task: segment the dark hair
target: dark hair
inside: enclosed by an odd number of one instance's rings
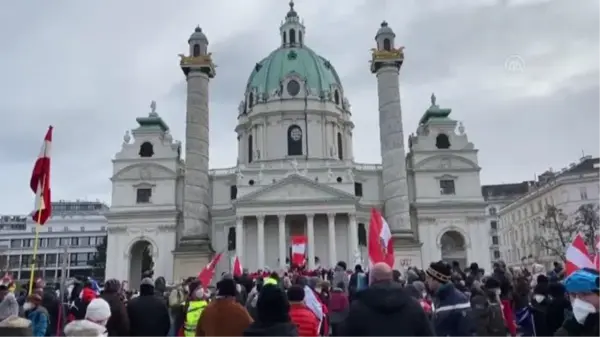
[[[305,295],[304,288],[298,285],[292,285],[287,291],[287,297],[290,302],[300,302],[304,300]]]

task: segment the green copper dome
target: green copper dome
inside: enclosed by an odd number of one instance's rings
[[[325,92],[331,92],[335,88],[342,91],[342,86],[338,75],[331,63],[327,60],[305,46],[298,46],[294,47],[281,47],[272,52],[268,57],[257,63],[249,77],[246,90],[261,94],[265,93],[270,96],[275,92],[280,89],[283,82],[288,76],[295,76],[306,82],[308,87],[312,95],[321,95]]]

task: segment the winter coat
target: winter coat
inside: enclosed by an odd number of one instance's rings
[[[292,323],[295,324],[299,335],[305,337],[315,336],[319,336],[319,327],[320,323],[315,314],[302,303],[291,303],[289,313]]]
[[[554,336],[599,336],[599,321],[600,317],[598,312],[589,315],[586,319],[583,324],[580,324],[573,316],[565,320],[560,328],[555,332]]]
[[[271,324],[267,324],[260,322],[255,321],[244,331],[243,336],[299,336],[296,326],[290,322],[279,322]]]
[[[130,333],[130,326],[129,319],[125,305],[122,301],[118,293],[108,292],[110,293],[105,292],[100,296],[110,305],[111,315],[106,325],[106,329],[109,336],[128,336]]]
[[[56,335],[58,328],[58,323],[59,319],[61,302],[55,292],[53,288],[48,287],[44,289],[42,296],[42,306],[47,310],[49,317],[49,322],[46,334],[48,336],[52,336]],[[60,319],[62,320],[62,316]]]
[[[130,336],[166,336],[170,329],[170,317],[166,302],[154,295],[154,290],[152,286],[144,285],[140,285],[140,296],[130,300],[127,306],[127,312],[130,324]]]
[[[27,319],[16,316],[11,316],[1,321],[0,322],[0,336],[33,336],[31,325],[31,321]]]
[[[433,331],[430,323],[419,303],[409,295],[399,284],[391,283],[377,283],[355,294],[356,298],[350,305],[348,316],[342,324],[339,335],[344,336],[433,336]]]
[[[46,309],[41,306],[38,306],[35,308],[25,312],[26,318],[31,321],[31,327],[33,332],[32,336],[36,336],[38,337],[45,336],[49,325],[49,315]]]
[[[471,303],[473,322],[477,332],[477,336],[506,336],[508,331],[506,327],[501,305],[496,301],[490,301],[489,294],[478,293],[471,297],[470,302]]]
[[[549,335],[553,335],[562,325],[565,320],[571,313],[572,308],[570,301],[563,297],[556,298],[552,298],[546,310],[546,322]]]
[[[90,321],[86,320],[76,320],[67,324],[64,329],[64,332],[67,337],[106,337],[108,336],[107,332],[106,327]]]
[[[330,295],[329,302],[329,318],[331,324],[335,324],[343,322],[348,315],[349,305],[348,295],[339,288],[334,288]]]
[[[246,309],[237,302],[236,298],[230,297],[225,298],[219,298],[211,302],[204,310],[201,315],[196,327],[196,336],[241,336],[246,328],[247,329],[253,321]]]
[[[448,283],[441,286],[436,292],[434,299],[434,325],[436,334],[440,336],[472,336],[475,332],[475,325],[472,319],[471,303],[465,295],[456,289],[453,283]]]

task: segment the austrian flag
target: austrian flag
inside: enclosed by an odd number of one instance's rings
[[[50,125],[45,137],[40,154],[35,163],[31,177],[30,184],[30,188],[36,195],[34,210],[32,217],[35,222],[41,225],[45,224],[51,214],[51,201],[50,178],[50,170],[51,166],[50,153],[51,148],[53,127]]]

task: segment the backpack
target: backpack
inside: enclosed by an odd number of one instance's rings
[[[489,303],[487,310],[488,310],[488,315],[489,319],[488,330],[491,336],[506,336],[508,332],[505,322],[503,311],[501,305],[498,303]]]

